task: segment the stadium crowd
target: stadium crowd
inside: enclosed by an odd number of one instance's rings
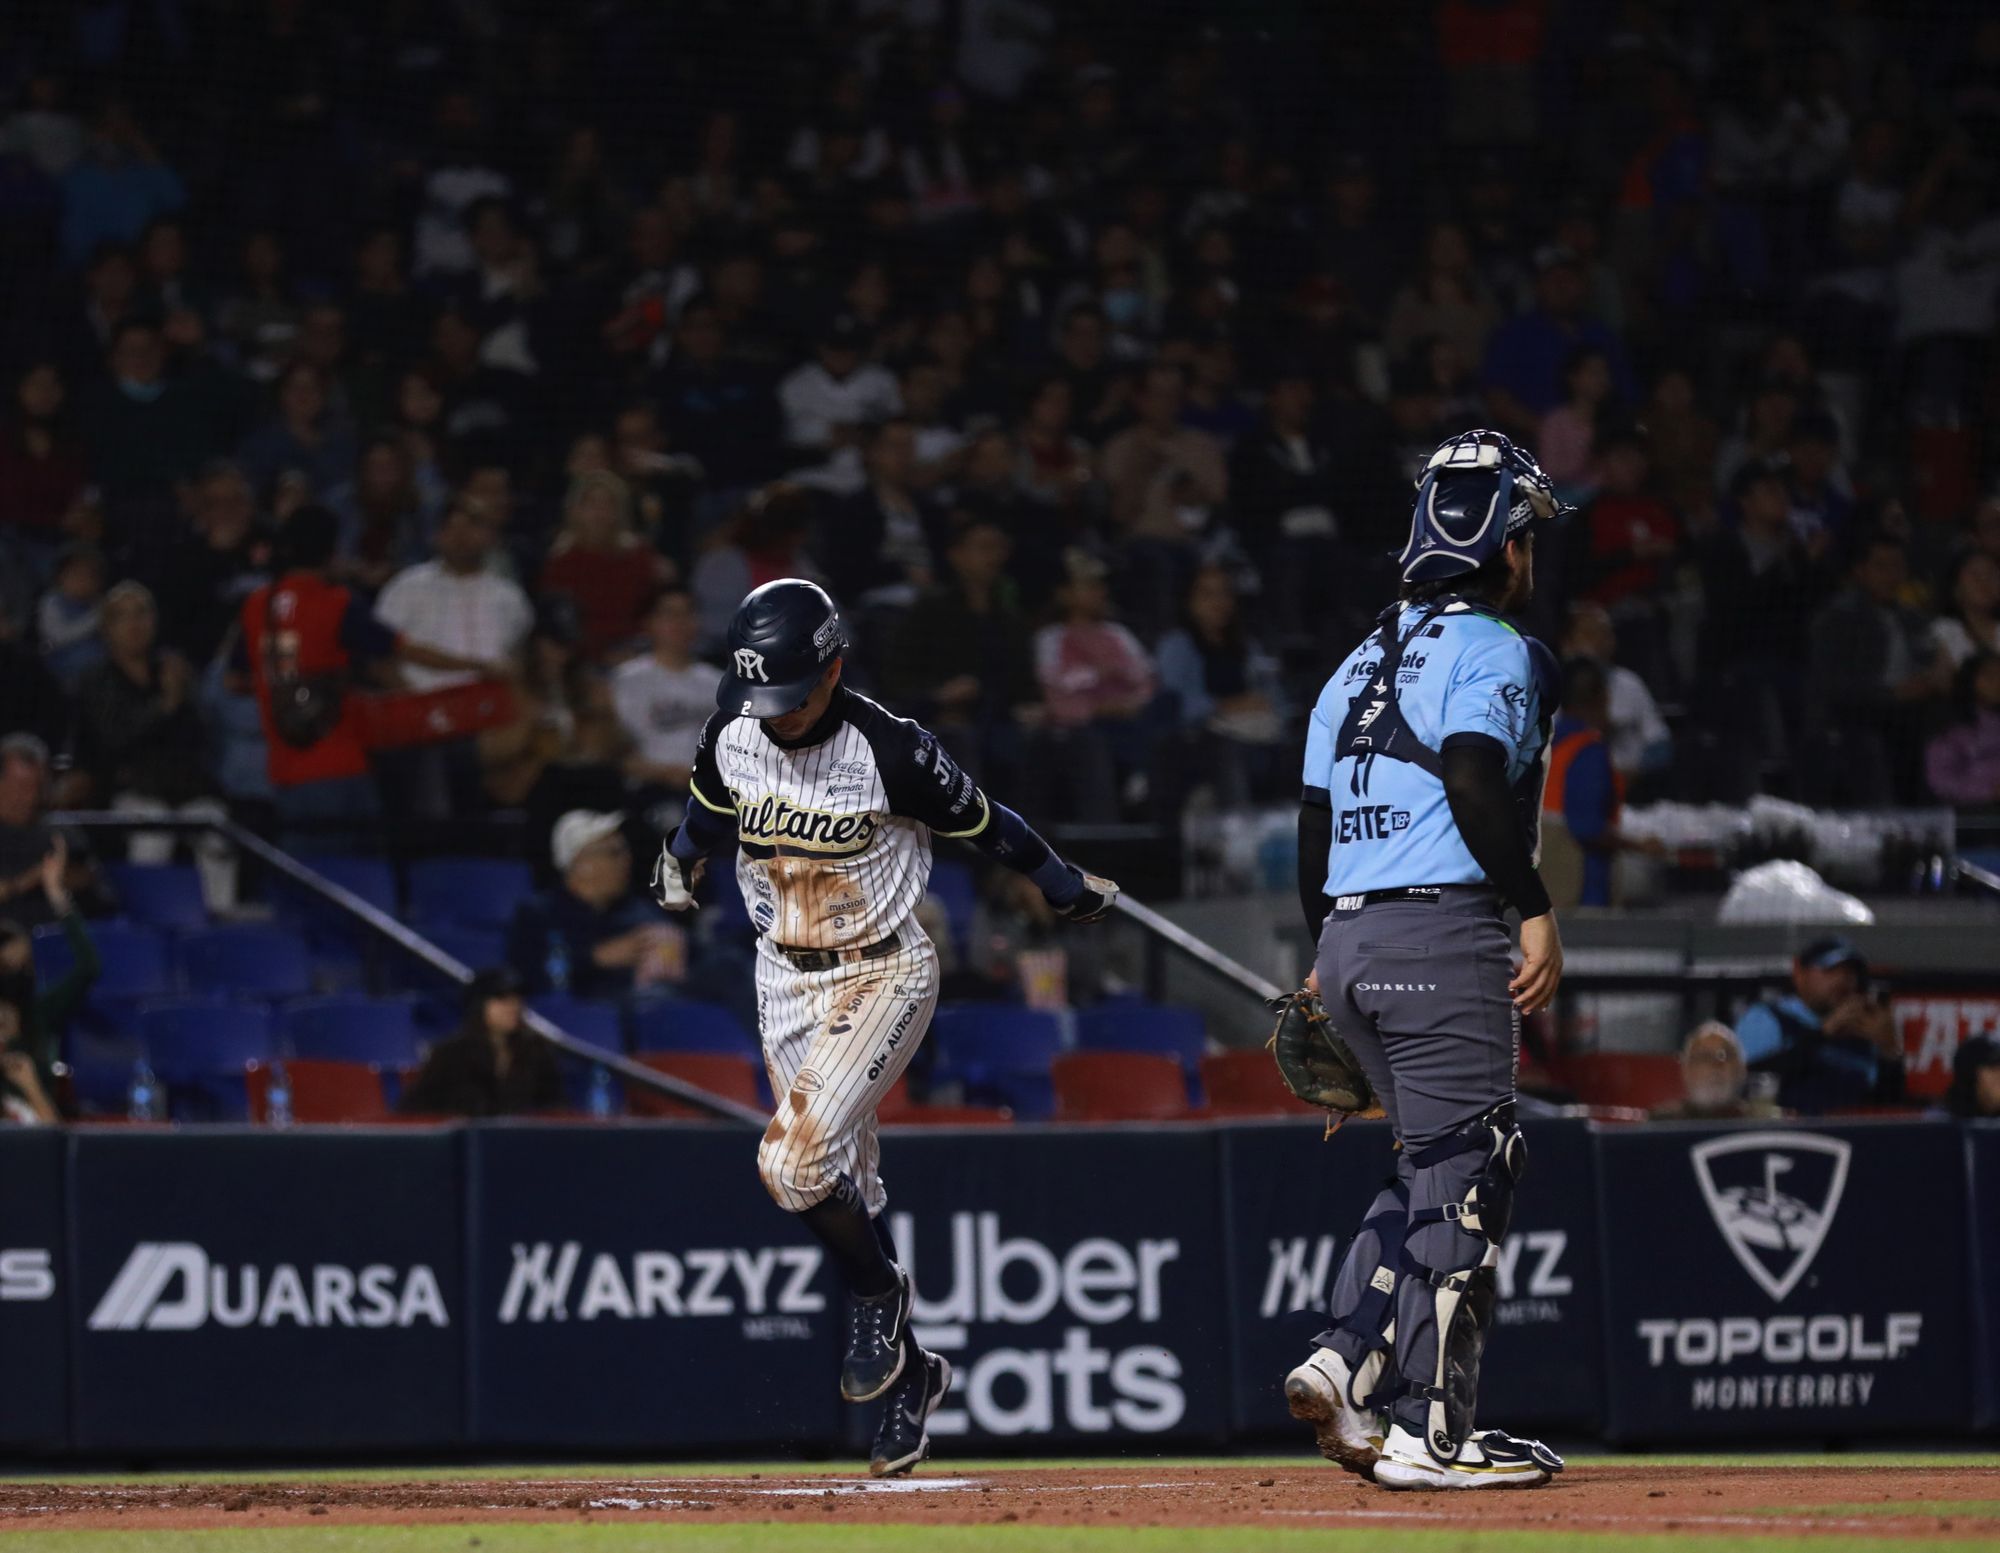
[[[722,623],[746,587],[792,571],[824,578],[856,623],[863,680],[934,725],[996,786],[1071,818],[1158,817],[1287,791],[1300,704],[1388,595],[1413,472],[1438,438],[1483,423],[1532,445],[1580,511],[1544,549],[1534,627],[1612,672],[1571,713],[1600,730],[1633,792],[1731,800],[1769,789],[1819,803],[1988,805],[2000,797],[2000,502],[1990,492],[2000,254],[2000,18],[1951,4],[1562,6],[1531,0],[1306,9],[1264,33],[1192,4],[1176,27],[1133,26],[1127,7],[996,0],[545,8],[113,0],[15,5],[0,32],[1,409],[0,732],[33,731],[52,750],[68,801],[365,817],[386,782],[399,813],[671,801],[684,780]],[[268,751],[246,598],[289,566],[352,598],[340,646],[425,690],[492,673],[517,681],[516,720],[439,753],[315,762]]]

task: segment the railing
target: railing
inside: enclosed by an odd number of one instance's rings
[[[119,812],[75,811],[50,814],[46,821],[51,827],[80,830],[213,832],[281,876],[353,917],[394,946],[462,986],[472,981],[474,971],[400,921],[230,819],[144,815]],[[767,1120],[760,1112],[635,1061],[626,1055],[582,1041],[530,1008],[524,1011],[524,1023],[558,1052],[600,1066],[625,1082],[691,1106],[709,1116],[762,1128]]]

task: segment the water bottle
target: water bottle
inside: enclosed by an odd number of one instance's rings
[[[559,931],[551,931],[545,965],[545,972],[551,991],[561,993],[569,990],[570,978],[570,960],[566,940]]]
[[[274,1128],[287,1128],[293,1124],[292,1090],[286,1069],[282,1061],[273,1061],[269,1070],[265,1103],[265,1124]]]
[[[608,1120],[616,1114],[617,1104],[610,1073],[602,1065],[594,1066],[587,1101],[588,1113],[593,1120]]]
[[[162,1120],[165,1114],[164,1097],[160,1086],[148,1062],[143,1057],[135,1063],[128,1091],[128,1120],[137,1123],[150,1123]]]

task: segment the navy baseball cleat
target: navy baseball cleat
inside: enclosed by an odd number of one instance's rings
[[[870,1472],[875,1477],[898,1476],[910,1471],[930,1454],[926,1425],[949,1389],[953,1372],[946,1358],[917,1348],[918,1362],[909,1366],[904,1380],[893,1389],[871,1451]]]
[[[843,1399],[856,1403],[870,1401],[883,1394],[903,1373],[905,1359],[903,1338],[911,1299],[909,1275],[899,1266],[895,1267],[897,1286],[888,1293],[870,1298],[853,1298],[849,1300],[847,1341],[840,1386]]]

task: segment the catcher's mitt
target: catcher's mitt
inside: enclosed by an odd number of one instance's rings
[[[1278,1018],[1270,1044],[1284,1084],[1300,1099],[1344,1116],[1362,1114],[1375,1109],[1377,1102],[1372,1086],[1356,1057],[1336,1032],[1318,995],[1303,989],[1269,1001]]]

